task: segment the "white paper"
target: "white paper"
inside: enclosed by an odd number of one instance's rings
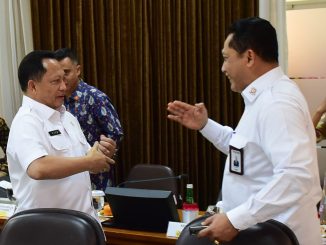
[[[187,224],[186,223],[178,222],[174,222],[170,221],[168,225],[167,234],[165,234],[169,237],[174,237],[178,238],[180,235],[182,231]]]
[[[3,180],[1,181],[0,182],[0,187],[4,188],[5,189],[12,189],[12,184],[10,182]]]
[[[13,215],[15,211],[16,207],[16,205],[12,204],[10,204],[0,203],[0,217],[9,217]]]

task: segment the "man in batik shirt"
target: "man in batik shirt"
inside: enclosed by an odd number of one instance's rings
[[[65,102],[65,106],[67,110],[77,117],[86,138],[90,145],[93,145],[95,141],[99,141],[101,134],[111,138],[116,141],[117,145],[121,142],[123,135],[122,128],[117,113],[108,96],[96,88],[87,84],[81,78],[80,80],[81,68],[75,54],[71,49],[64,48],[55,51],[56,58],[60,63],[64,69],[66,82],[67,82],[67,90]],[[93,189],[104,190],[108,186],[112,186],[113,178],[112,167],[110,172],[105,172],[95,175],[91,173],[91,178]]]

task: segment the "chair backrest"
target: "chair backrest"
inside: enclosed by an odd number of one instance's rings
[[[183,229],[176,243],[176,245],[215,245],[215,243],[207,238],[199,238],[195,235],[191,234],[188,227],[201,225],[201,221],[202,222],[210,215],[206,214],[206,215],[200,216],[200,217],[193,220],[186,225]]]
[[[0,245],[51,245],[106,245],[105,240],[104,233],[100,224],[91,216],[85,213],[73,210],[50,208],[41,208],[37,209],[26,210],[15,214],[7,220],[1,233],[0,240]]]
[[[131,169],[125,182],[124,187],[129,188],[146,189],[161,190],[165,190],[172,191],[176,199],[178,205],[181,204],[182,200],[181,196],[179,195],[178,188],[178,184],[177,179],[172,169],[166,165],[150,164],[137,164]],[[142,181],[144,180],[150,180],[148,181]]]
[[[230,242],[221,242],[218,244],[225,245],[242,245],[246,244],[255,245],[300,245],[293,231],[282,223],[275,220],[269,220],[263,223],[259,223],[245,230],[240,231],[238,235]],[[198,218],[187,224],[181,233],[177,241],[176,245],[214,245],[215,243],[207,238],[199,238],[195,235],[190,234],[189,227],[194,226],[200,225],[208,216],[207,215]]]

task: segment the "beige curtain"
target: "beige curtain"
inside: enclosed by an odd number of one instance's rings
[[[22,94],[19,84],[17,71],[20,60],[29,52],[33,49],[32,26],[30,4],[30,0],[0,0],[0,55],[1,59],[0,66],[0,116],[4,118],[9,127],[11,124],[12,120],[21,104]]]
[[[62,47],[70,47],[76,50],[83,68],[83,75],[86,81],[108,94],[117,109],[124,129],[125,137],[121,145],[116,170],[116,183],[122,182],[133,165],[140,163],[165,164],[170,166],[176,174],[187,173],[190,177],[180,183],[180,191],[184,195],[186,183],[193,183],[195,198],[199,203],[201,209],[205,209],[207,204],[215,204],[220,187],[225,157],[221,154],[197,132],[189,130],[167,120],[166,106],[168,102],[177,99],[191,103],[204,102],[208,108],[210,117],[224,124],[235,126],[242,113],[243,107],[240,95],[230,92],[229,84],[219,70],[222,64],[221,52],[227,27],[237,18],[258,15],[258,1],[253,0],[99,0],[32,0],[34,44],[37,49],[56,49]]]

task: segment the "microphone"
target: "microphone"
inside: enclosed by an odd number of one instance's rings
[[[129,180],[123,182],[117,185],[116,187],[120,187],[125,185],[125,184],[142,183],[149,182],[162,181],[172,179],[180,179],[187,178],[188,176],[188,174],[182,174],[175,176],[163,177],[155,178],[145,179]]]

